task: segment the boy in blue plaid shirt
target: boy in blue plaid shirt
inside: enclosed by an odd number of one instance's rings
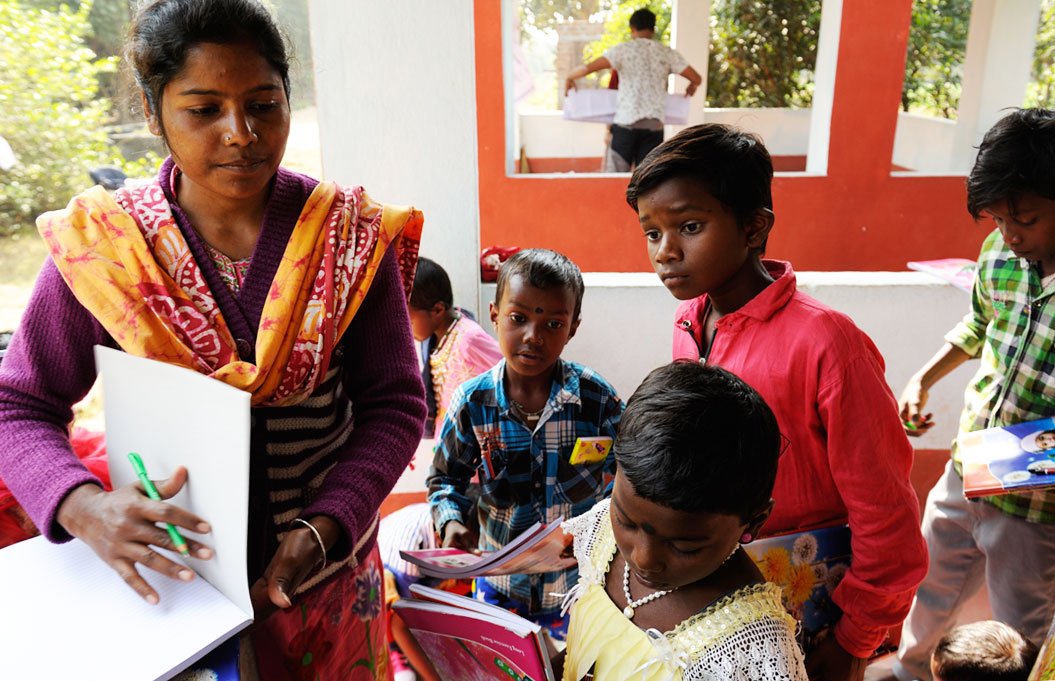
[[[578,267],[563,255],[543,248],[518,252],[502,266],[490,312],[504,359],[489,371],[461,385],[453,397],[439,435],[435,458],[428,480],[428,500],[444,546],[491,551],[502,547],[535,523],[580,515],[605,496],[616,465],[610,449],[623,408],[613,388],[591,369],[560,359],[561,352],[578,327],[584,286]],[[554,637],[563,640],[567,622],[560,614],[561,597],[578,580],[576,567],[558,572],[476,579],[477,597],[513,611],[546,627]],[[471,505],[464,492],[472,477],[478,473],[481,487],[478,509],[480,531],[478,540],[465,525]],[[609,446],[573,463],[570,459],[579,437],[605,437]]]
[[[959,427],[961,433],[1055,416],[1055,112],[1042,109],[1016,110],[999,121],[984,137],[968,180],[968,209],[976,219],[984,215],[992,218],[997,228],[986,238],[980,253],[970,312],[945,338],[946,343],[910,381],[899,402],[908,435],[919,435],[931,427],[930,415],[924,413],[928,390],[940,379],[968,359],[980,358],[980,367],[968,387]],[[995,619],[1011,625],[1038,644],[1043,640],[1055,608],[1055,491],[991,496],[975,502],[965,501],[958,451],[954,441],[951,462],[928,496],[922,524],[930,553],[930,568],[906,620],[894,674],[903,681],[915,678],[930,679],[930,656],[939,639],[950,629],[962,604],[985,582]]]

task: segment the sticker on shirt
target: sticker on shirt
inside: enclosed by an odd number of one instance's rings
[[[612,448],[613,438],[605,436],[578,437],[568,462],[574,465],[581,465],[598,463],[605,460]]]

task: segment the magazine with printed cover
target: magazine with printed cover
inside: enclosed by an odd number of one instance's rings
[[[847,525],[803,531],[769,537],[746,544],[744,548],[755,562],[765,579],[782,587],[785,607],[802,625],[799,631],[800,642],[805,650],[810,650],[839,619],[842,610],[831,600],[831,594],[849,568],[851,554],[850,531]]]
[[[963,258],[946,258],[935,260],[907,262],[907,268],[914,270],[924,272],[935,276],[966,292],[971,292],[973,288],[975,272],[977,265],[975,261]]]
[[[1023,423],[993,428],[961,434],[958,439],[958,454],[962,467],[965,497],[970,498],[1019,492],[1026,492],[1055,487],[1055,419],[1049,418]]]
[[[411,590],[413,598],[397,600],[393,605],[442,678],[463,681],[554,681],[554,676],[540,626],[511,612],[484,602],[419,585],[412,585]]]
[[[399,552],[403,559],[418,566],[421,572],[429,576],[447,579],[512,574],[529,574],[562,570],[576,565],[569,549],[571,538],[563,533],[560,526],[563,519],[557,519],[545,524],[537,523],[520,534],[500,550],[479,554],[454,548],[441,548]]]

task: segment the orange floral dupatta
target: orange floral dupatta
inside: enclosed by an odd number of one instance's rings
[[[264,304],[256,340],[256,365],[239,359],[236,343],[174,217],[158,181],[110,195],[98,186],[74,198],[66,209],[44,214],[36,221],[52,258],[74,295],[127,353],[193,369],[251,393],[253,406],[281,406],[299,403],[317,388],[327,371],[331,354],[365,297],[388,246],[396,247],[406,295],[411,290],[423,219],[420,212],[410,208],[376,204],[359,187],[345,188],[330,182],[320,183],[308,198],[290,238]]]

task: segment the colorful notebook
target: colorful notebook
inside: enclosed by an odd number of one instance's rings
[[[415,584],[410,590],[414,598],[397,600],[392,606],[403,620],[442,678],[470,681],[555,681],[540,626],[504,609],[483,602]]]
[[[500,550],[488,553],[478,554],[454,548],[444,548],[407,551],[400,551],[400,556],[405,560],[418,566],[421,573],[429,576],[450,579],[511,574],[526,574],[548,572],[566,569],[576,564],[568,547],[572,539],[563,533],[560,526],[563,519],[558,519],[546,524],[538,523],[529,528]]]
[[[800,642],[805,650],[811,649],[822,635],[836,623],[842,613],[830,596],[847,571],[851,557],[850,529],[844,526],[811,530],[769,537],[743,546],[756,563],[766,580],[782,586],[785,608],[802,623],[799,632]]]
[[[907,262],[907,267],[914,270],[924,272],[935,276],[966,292],[972,292],[975,272],[977,266],[975,261],[962,258],[947,258],[935,260]]]
[[[1032,491],[1055,487],[1055,419],[1049,418],[961,434],[958,439],[958,454],[962,467],[965,496],[969,498]]]

